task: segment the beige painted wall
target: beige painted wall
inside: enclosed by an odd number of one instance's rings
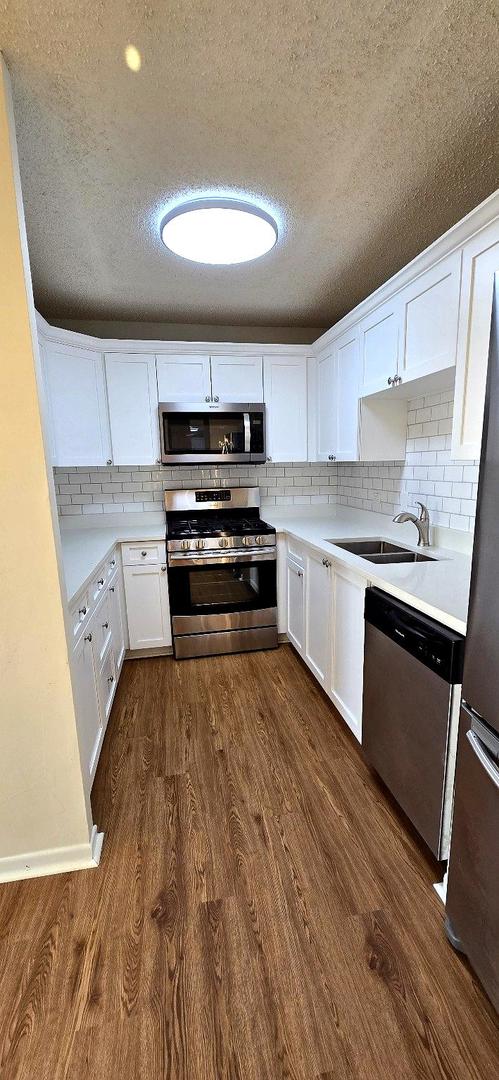
[[[0,577],[0,858],[88,843],[91,822],[88,798],[82,779],[59,576],[58,537],[51,472],[46,467],[38,391],[38,351],[33,339],[34,311],[21,200],[8,75],[0,55],[0,503],[2,507]]]
[[[325,328],[264,326],[233,326],[198,324],[176,324],[165,322],[148,322],[115,320],[82,320],[60,319],[47,315],[47,320],[52,325],[103,338],[109,338],[139,340],[164,340],[228,342],[241,343],[249,342],[273,344],[311,344],[323,333]]]

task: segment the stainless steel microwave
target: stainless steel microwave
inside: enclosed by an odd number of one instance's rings
[[[264,404],[218,403],[169,403],[159,404],[159,416],[161,447],[161,462],[166,465],[232,463],[256,463],[265,461],[265,408]]]

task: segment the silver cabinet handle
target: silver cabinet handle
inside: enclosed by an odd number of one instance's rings
[[[115,592],[115,588],[114,586],[110,586],[109,588],[109,592],[110,590],[113,594]]]
[[[328,456],[328,460],[333,461],[337,460],[336,459],[336,456],[333,454],[329,454]]]
[[[108,629],[109,627],[109,623],[107,622],[105,622],[102,626],[103,629]]]
[[[113,463],[112,459],[107,459],[107,465],[112,465]]]
[[[389,386],[390,386],[394,385],[395,381],[395,378],[389,376],[387,381]]]
[[[167,566],[166,565],[162,565],[161,568],[161,572],[165,572],[167,570]]]
[[[79,615],[81,616],[85,616],[88,610],[86,606],[82,607],[84,608],[79,609]]]
[[[213,401],[218,403],[219,401],[219,396],[217,395],[215,395],[213,399]]]
[[[396,375],[393,382],[398,384],[402,382],[402,378],[400,375]]]
[[[89,634],[85,636],[84,641],[92,642],[92,635],[90,632]]]
[[[211,397],[208,395],[206,395],[205,398],[205,402],[209,403],[211,401]]]
[[[146,557],[147,553],[147,551],[143,550],[145,551],[141,551],[141,557]]]
[[[97,584],[100,586],[102,586],[104,583],[104,578],[102,578],[98,580]]]
[[[112,675],[110,675],[107,681],[112,684],[114,681],[114,676]]]

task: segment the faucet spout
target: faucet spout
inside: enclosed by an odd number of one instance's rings
[[[429,511],[425,505],[418,501],[415,504],[421,507],[419,517],[407,511],[402,512],[396,515],[392,520],[396,523],[412,522],[416,527],[418,531],[418,546],[429,546],[430,542],[429,538],[430,518]]]

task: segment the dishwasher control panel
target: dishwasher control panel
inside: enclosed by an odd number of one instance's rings
[[[465,637],[448,628],[379,589],[373,587],[366,590],[365,613],[366,622],[374,626],[450,684],[461,684],[462,678]]]

